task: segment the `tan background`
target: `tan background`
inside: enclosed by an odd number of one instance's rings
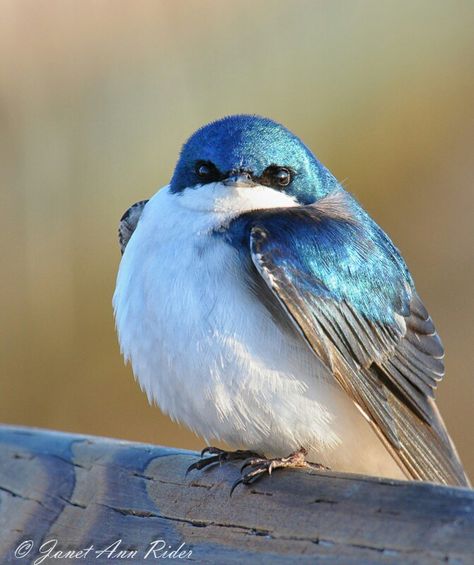
[[[0,167],[2,228],[1,247],[1,374],[0,419],[4,421],[188,447],[201,447],[200,441],[149,406],[118,353],[110,304],[119,257],[116,233],[119,215],[134,201],[147,197],[169,180],[181,143],[197,126],[226,114],[240,112],[262,113],[282,122],[302,137],[357,197],[401,248],[447,348],[447,378],[438,391],[439,404],[470,473],[474,477],[473,429],[474,365],[473,323],[474,233],[473,151],[474,145],[474,5],[471,1],[333,2],[159,1],[22,0],[0,2]]]

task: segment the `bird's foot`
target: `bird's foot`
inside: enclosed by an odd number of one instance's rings
[[[221,464],[225,462],[237,460],[247,460],[250,458],[260,458],[261,456],[254,452],[245,450],[227,451],[214,447],[207,447],[202,450],[200,460],[190,465],[186,471],[186,475],[191,471],[196,469],[200,470],[217,463]]]
[[[230,496],[236,487],[240,484],[248,485],[258,480],[266,474],[271,475],[272,471],[283,468],[305,468],[315,470],[328,470],[329,468],[323,465],[306,461],[307,450],[302,448],[286,457],[269,459],[260,457],[248,459],[241,468],[241,476],[232,486]],[[244,473],[243,471],[248,468],[251,468]]]

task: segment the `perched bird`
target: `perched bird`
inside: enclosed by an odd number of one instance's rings
[[[434,401],[434,390],[444,374],[443,347],[401,255],[385,233],[300,140],[282,125],[258,116],[234,115],[211,123],[196,131],[183,147],[170,183],[149,200],[137,203],[124,214],[120,225],[121,261],[113,302],[121,350],[150,401],[157,403],[163,412],[209,441],[218,439],[239,450],[231,453],[209,446],[192,468],[232,459],[247,458],[238,483],[249,483],[279,467],[330,468],[334,470],[467,486],[468,479]]]

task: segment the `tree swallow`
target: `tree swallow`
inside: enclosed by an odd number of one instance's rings
[[[137,203],[126,212],[120,223],[121,260],[113,302],[120,347],[147,397],[174,420],[184,424],[207,441],[220,440],[238,450],[230,453],[210,446],[191,468],[198,469],[225,460],[246,458],[239,483],[248,484],[274,469],[285,467],[328,468],[333,470],[466,486],[470,484],[434,401],[435,390],[444,373],[443,347],[401,255],[385,233],[300,140],[285,127],[267,118],[237,114],[211,123],[196,131],[183,147],[170,183],[149,200]]]

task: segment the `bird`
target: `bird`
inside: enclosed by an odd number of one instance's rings
[[[457,486],[469,486],[469,480],[434,400],[437,385],[444,375],[444,349],[429,313],[418,295],[407,265],[392,241],[357,201],[299,138],[283,125],[262,116],[241,114],[220,118],[198,129],[183,145],[170,181],[153,196],[130,207],[120,220],[119,237],[122,253],[113,300],[116,327],[122,354],[151,403],[204,439],[207,446],[188,471],[239,459],[245,461],[235,485],[248,485],[277,469],[292,468],[346,472],[406,480],[419,480]],[[212,443],[223,442],[229,449],[213,447]]]

